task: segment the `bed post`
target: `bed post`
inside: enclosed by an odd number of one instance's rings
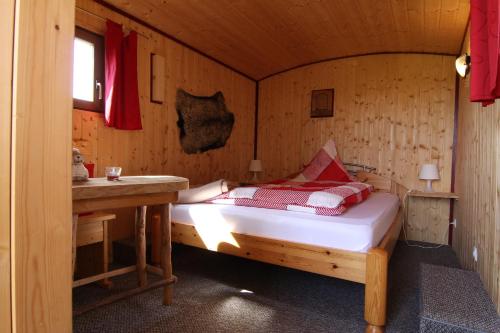
[[[365,333],[379,333],[384,332],[384,326],[386,322],[387,287],[388,263],[389,256],[387,251],[381,248],[373,248],[368,251],[366,263],[365,305],[365,312],[364,316],[367,323]]]

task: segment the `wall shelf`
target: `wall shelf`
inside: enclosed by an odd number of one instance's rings
[[[450,199],[454,199],[458,200],[459,198],[460,197],[456,194],[451,192],[428,192],[415,190],[411,190],[408,194],[409,196],[414,197],[436,198]]]

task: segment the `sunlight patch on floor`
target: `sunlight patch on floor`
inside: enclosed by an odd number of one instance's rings
[[[270,331],[266,329],[272,326],[272,323],[277,311],[272,307],[266,304],[260,302],[254,299],[247,298],[245,297],[231,296],[220,303],[216,308],[217,312],[220,316],[229,320],[234,319],[241,320],[240,317],[245,315],[246,321],[257,323],[260,331],[265,332]]]

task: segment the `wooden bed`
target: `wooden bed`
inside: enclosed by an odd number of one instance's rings
[[[277,240],[234,233],[231,234],[237,242],[239,247],[226,243],[220,243],[217,248],[217,252],[243,257],[259,261],[342,279],[365,284],[365,306],[364,317],[367,323],[366,332],[383,332],[386,321],[387,287],[388,264],[401,230],[402,224],[402,209],[400,208],[394,220],[380,243],[365,253],[342,250]],[[172,241],[178,243],[201,248],[208,249],[194,226],[172,221]],[[397,194],[404,190],[401,186],[386,178],[373,174],[363,172],[358,174],[359,178],[373,185],[377,191],[391,192]]]

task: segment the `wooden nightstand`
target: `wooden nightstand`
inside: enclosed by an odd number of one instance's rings
[[[413,240],[439,244],[448,244],[450,204],[450,200],[458,200],[458,195],[450,192],[427,192],[415,190],[411,190],[408,194],[406,204],[406,232],[409,240]]]

